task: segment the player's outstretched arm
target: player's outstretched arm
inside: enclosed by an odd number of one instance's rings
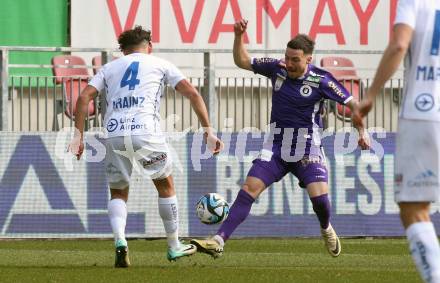
[[[75,115],[75,130],[74,137],[72,141],[69,146],[69,149],[77,158],[79,160],[83,152],[84,147],[83,142],[83,136],[85,120],[88,112],[88,106],[91,100],[92,100],[97,96],[98,92],[95,87],[88,85],[81,93],[77,101]]]
[[[243,38],[243,36],[247,28],[248,21],[242,19],[234,24],[234,35],[235,33],[233,48],[233,53],[234,63],[240,68],[248,70],[253,71],[251,64],[251,59],[244,45]]]
[[[190,100],[191,106],[195,112],[201,124],[204,129],[206,136],[206,140],[208,147],[214,154],[218,154],[222,150],[224,146],[223,142],[214,134],[210,124],[207,109],[202,97],[194,87],[187,79],[183,79],[176,85],[175,89],[184,96]]]

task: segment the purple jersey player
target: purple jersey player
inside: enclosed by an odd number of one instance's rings
[[[234,25],[235,37],[233,51],[235,65],[239,67],[265,76],[271,79],[273,87],[271,121],[273,142],[266,142],[259,157],[255,159],[244,184],[230,210],[230,214],[213,238],[202,240],[194,239],[190,241],[198,247],[198,251],[210,254],[214,257],[222,256],[224,243],[238,226],[247,217],[256,198],[273,183],[282,179],[287,173],[291,172],[299,179],[301,187],[306,188],[321,226],[321,233],[327,249],[331,256],[336,257],[341,253],[341,245],[338,237],[330,223],[330,205],[328,197],[328,174],[322,149],[320,132],[322,126],[320,113],[325,99],[330,99],[346,105],[352,110],[357,107],[357,103],[346,89],[329,73],[310,64],[315,42],[306,35],[300,34],[288,42],[284,60],[279,60],[271,58],[251,58],[243,44],[243,34],[247,27],[247,21],[241,20]],[[368,146],[365,140],[360,139],[359,143],[363,149]]]

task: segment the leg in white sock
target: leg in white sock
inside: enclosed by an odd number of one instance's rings
[[[180,245],[178,238],[178,208],[177,199],[175,195],[170,197],[165,198],[159,197],[158,200],[159,214],[162,219],[164,227],[166,232],[168,245],[172,249],[178,249]]]
[[[410,248],[410,251],[417,268],[420,274],[425,282],[436,283],[440,282],[440,248],[437,236],[432,222],[417,222],[412,224],[407,228],[406,233]]]
[[[127,207],[125,201],[119,198],[115,198],[110,200],[108,204],[108,212],[113,233],[114,233],[115,245],[123,245],[128,246],[125,238],[125,230],[127,215]]]

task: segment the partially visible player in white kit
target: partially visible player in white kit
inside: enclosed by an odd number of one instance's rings
[[[211,131],[207,111],[202,98],[196,90],[173,64],[160,58],[150,55],[152,50],[151,35],[149,31],[143,30],[140,25],[131,30],[125,31],[119,36],[118,41],[121,51],[126,55],[103,66],[97,75],[93,77],[78,99],[75,117],[75,126],[78,130],[77,134],[72,142],[71,150],[80,158],[84,148],[83,141],[84,122],[89,102],[96,97],[100,90],[105,90],[107,107],[104,120],[107,132],[105,161],[107,178],[111,193],[111,199],[108,205],[108,211],[115,240],[116,252],[115,267],[126,267],[130,266],[125,230],[127,215],[126,203],[128,198],[130,176],[133,169],[140,168],[143,172],[151,177],[159,195],[158,201],[159,213],[166,231],[168,246],[167,259],[173,261],[180,257],[191,255],[196,252],[196,247],[191,244],[182,244],[178,238],[178,206],[172,176],[172,164],[164,135],[161,131],[160,124],[160,101],[165,84],[169,84],[184,96],[190,99],[191,105],[204,129],[208,147],[216,155],[224,145]]]
[[[367,93],[366,99],[361,102],[359,112],[354,112],[353,121],[359,124],[372,108],[376,96],[387,81],[394,74],[405,55],[404,93],[396,141],[395,172],[395,199],[400,208],[400,215],[409,243],[411,254],[419,272],[425,282],[440,282],[440,250],[437,235],[429,216],[431,202],[438,201],[440,196],[440,50],[440,0],[399,0],[392,38],[383,56],[372,84]]]

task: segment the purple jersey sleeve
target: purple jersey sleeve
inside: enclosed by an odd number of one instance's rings
[[[275,72],[278,67],[279,61],[278,59],[270,58],[252,58],[251,60],[251,64],[254,72],[270,78],[274,72]]]
[[[337,102],[341,104],[345,104],[354,98],[352,96],[346,88],[331,75],[332,74],[327,73],[324,80],[322,81],[321,88],[323,97]]]

